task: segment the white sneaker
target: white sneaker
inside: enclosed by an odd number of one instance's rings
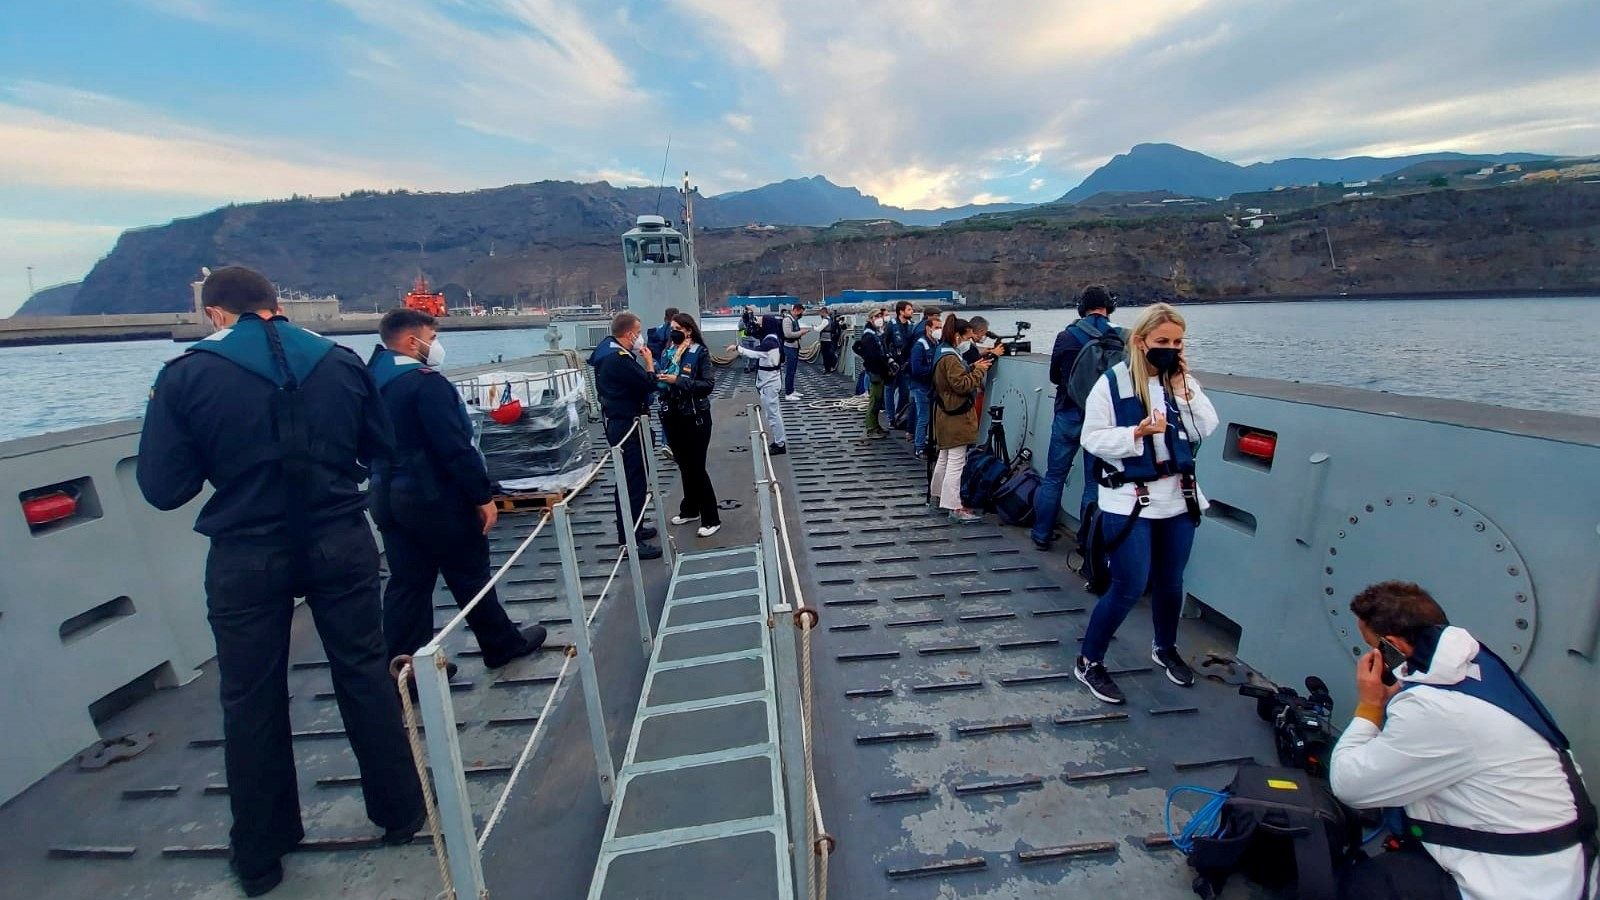
[[[670,520],[672,525],[680,525],[699,520],[699,516],[686,517],[678,515],[673,515]]]
[[[797,401],[802,399],[802,395],[796,391],[785,396],[784,399],[793,401]]]
[[[714,536],[720,530],[721,526],[719,523],[718,525],[704,526],[697,529],[697,535],[702,538]]]

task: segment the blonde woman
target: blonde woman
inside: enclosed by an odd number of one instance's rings
[[[976,398],[993,359],[985,358],[969,365],[961,355],[972,345],[973,330],[970,323],[950,314],[944,322],[933,368],[932,380],[934,416],[932,436],[940,452],[930,480],[929,494],[938,498],[938,505],[959,522],[966,523],[981,521],[982,513],[964,506],[960,494],[961,477],[969,449],[976,443],[979,425]]]
[[[1093,611],[1075,665],[1075,675],[1099,700],[1119,705],[1125,699],[1103,664],[1111,637],[1149,586],[1155,638],[1151,656],[1175,685],[1192,686],[1194,674],[1177,649],[1177,629],[1183,598],[1183,576],[1200,516],[1207,503],[1196,484],[1194,458],[1201,441],[1219,425],[1216,411],[1191,374],[1184,354],[1185,320],[1172,306],[1158,304],[1145,309],[1130,332],[1128,358],[1107,371],[1087,398],[1081,445],[1093,458],[1100,514],[1090,527],[1099,527],[1110,557],[1112,583]]]

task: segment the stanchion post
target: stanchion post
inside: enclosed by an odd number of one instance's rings
[[[466,783],[445,659],[439,648],[425,648],[413,656],[413,672],[417,686],[440,821],[454,894],[459,898],[479,898],[485,888],[483,873]]]
[[[806,768],[803,713],[801,705],[795,610],[791,604],[781,602],[778,579],[782,578],[779,564],[772,486],[767,474],[764,434],[753,407],[747,407],[753,424],[750,433],[761,538],[765,593],[763,603],[767,610],[774,652],[775,693],[778,706],[779,743],[786,789],[786,806],[791,853],[790,858],[796,897],[811,898],[809,855],[812,851],[808,837],[809,799],[805,779]]]
[[[602,800],[607,806],[612,802],[616,772],[609,745],[596,668],[591,650],[578,562],[567,501],[555,505],[553,523],[556,529],[570,617],[572,622],[573,647],[577,658]]]
[[[638,419],[639,426],[638,433],[641,446],[641,453],[645,463],[649,501],[653,503],[659,544],[663,552],[662,560],[670,571],[674,568],[676,551],[669,537],[666,509],[660,489],[659,478],[656,465],[655,454],[645,449],[644,437],[650,427],[648,415],[641,415]]]
[[[652,627],[647,606],[642,574],[638,556],[638,541],[631,513],[631,494],[627,483],[622,446],[612,446],[610,453],[617,485],[619,507],[627,517],[624,540],[633,590],[644,655],[647,661],[651,655],[653,636]]]

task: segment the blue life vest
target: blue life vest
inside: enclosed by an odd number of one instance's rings
[[[274,463],[281,466],[286,496],[285,511],[289,534],[301,541],[311,534],[306,486],[321,481],[358,476],[348,471],[351,462],[316,434],[311,422],[313,417],[299,388],[336,345],[334,341],[293,325],[278,316],[268,322],[253,313],[243,314],[232,327],[193,344],[185,353],[203,352],[217,355],[276,386],[269,410],[277,440],[272,444],[259,446],[253,454],[217,461],[212,481],[225,483],[253,466]]]
[[[1195,468],[1192,443],[1182,429],[1183,420],[1168,394],[1166,403],[1167,428],[1163,437],[1168,451],[1168,460],[1157,463],[1154,441],[1146,440],[1142,456],[1123,458],[1121,473],[1100,460],[1097,465],[1099,482],[1114,488],[1130,483],[1142,484],[1175,474],[1192,478]],[[1117,427],[1137,427],[1148,415],[1144,405],[1136,393],[1123,398],[1119,389],[1117,374],[1119,367],[1114,367],[1105,373]]]
[[[334,341],[293,325],[284,319],[274,318],[271,336],[266,323],[252,312],[240,317],[232,327],[195,343],[185,352],[208,352],[222,357],[283,389],[293,389],[303,382],[321,361],[336,345]],[[281,359],[276,359],[273,346],[273,334],[281,350]]]
[[[779,351],[779,363],[768,366],[764,359],[757,361],[758,370],[772,372],[781,371],[783,367],[781,350],[783,345],[781,338],[776,335],[767,335],[761,339],[758,349],[764,354],[775,350]]]
[[[1539,832],[1500,833],[1416,820],[1402,814],[1402,835],[1426,843],[1491,854],[1522,856],[1544,855],[1577,846],[1583,847],[1586,886],[1600,848],[1597,844],[1597,815],[1570,754],[1570,743],[1545,706],[1498,655],[1482,644],[1475,659],[1481,678],[1465,678],[1455,684],[1420,684],[1402,681],[1402,691],[1420,686],[1464,694],[1485,701],[1518,719],[1542,737],[1555,750],[1573,796],[1576,816],[1572,822]],[[1419,640],[1418,655],[1432,656],[1420,645],[1429,638],[1436,642],[1437,632]]]

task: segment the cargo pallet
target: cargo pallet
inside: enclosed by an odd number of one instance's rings
[[[529,512],[547,512],[562,501],[565,495],[560,491],[536,491],[534,492],[518,492],[496,495],[493,500],[499,512],[510,514]]]

